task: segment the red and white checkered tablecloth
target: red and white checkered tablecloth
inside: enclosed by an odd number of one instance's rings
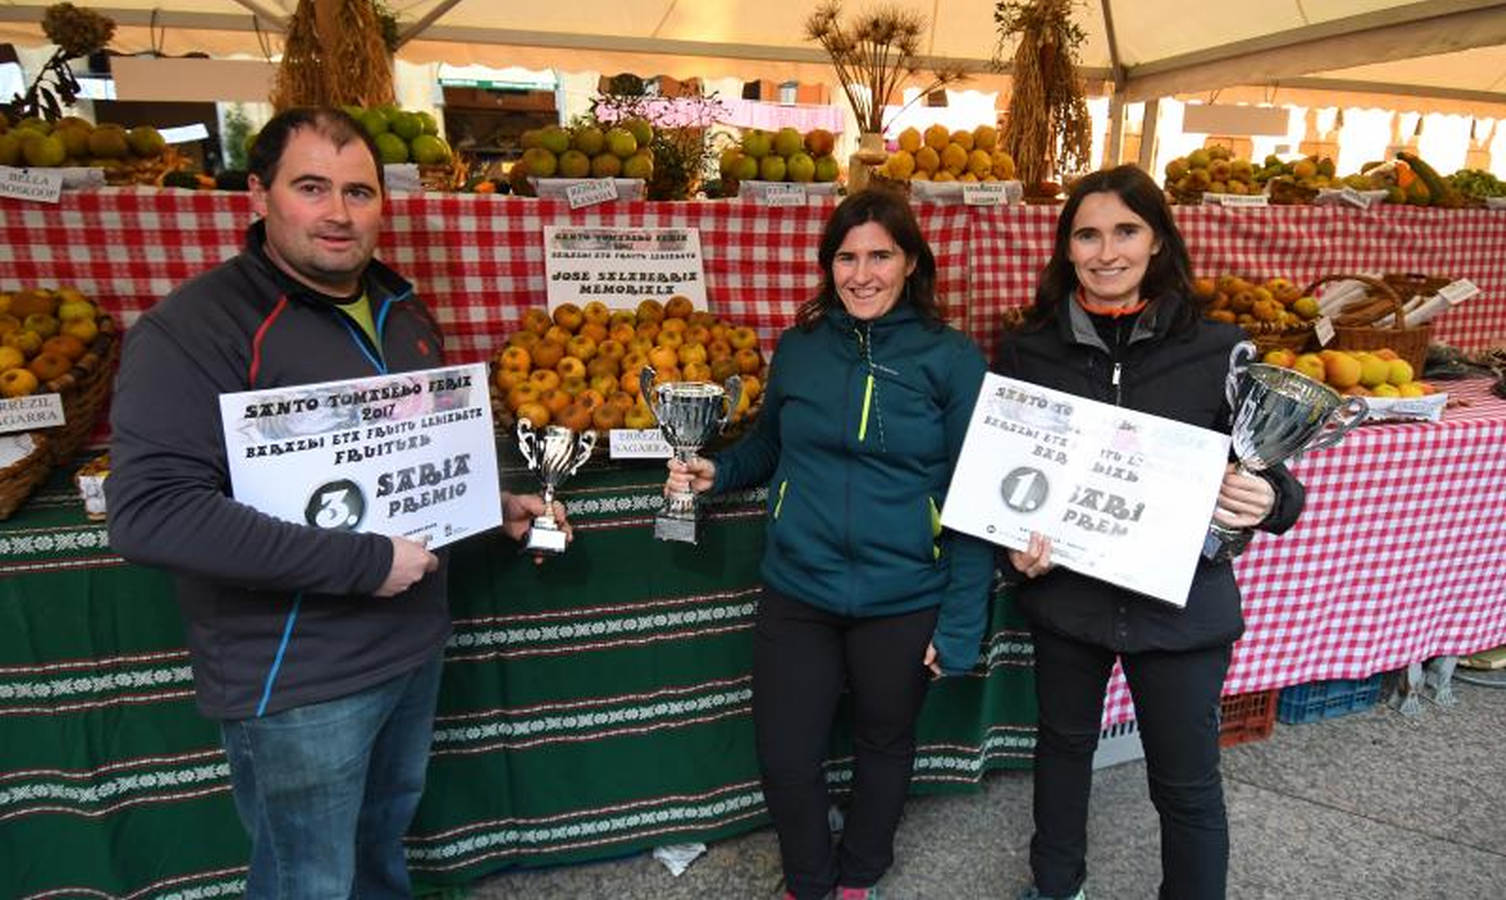
[[[473,195],[394,196],[378,253],[416,283],[448,331],[457,360],[479,359],[498,345],[526,308],[545,303],[543,224],[699,228],[710,303],[720,314],[756,326],[767,346],[814,291],[818,278],[815,256],[822,224],[836,200],[814,197],[803,207],[769,209],[752,202],[618,203],[572,212],[564,201]],[[1436,338],[1473,350],[1506,336],[1506,214],[1483,210],[1455,211],[1403,208],[1362,211],[1341,208],[1281,207],[1254,210],[1183,206],[1176,211],[1199,272],[1310,280],[1322,275],[1363,271],[1418,271],[1473,279],[1484,293],[1438,320]],[[176,284],[236,253],[252,215],[247,194],[125,188],[66,193],[57,206],[0,199],[0,291],[28,285],[73,284],[129,323]],[[1002,308],[1030,303],[1037,273],[1050,254],[1056,207],[975,208],[922,204],[916,210],[938,261],[941,293],[957,323],[989,350],[997,340]]]
[[[1506,530],[1497,521],[1506,497],[1506,405],[1475,383],[1458,391],[1471,404],[1448,410],[1444,423],[1368,425],[1295,467],[1309,489],[1307,511],[1292,533],[1259,538],[1238,565],[1249,632],[1237,648],[1226,691],[1237,693],[1326,678],[1364,676],[1430,656],[1471,651],[1506,641]],[[545,303],[543,224],[698,228],[710,302],[720,315],[756,326],[767,347],[817,285],[816,247],[834,198],[813,198],[803,207],[769,209],[752,202],[620,203],[572,211],[565,202],[479,195],[407,195],[392,197],[379,254],[417,284],[447,332],[457,360],[482,359],[515,327],[523,310]],[[1506,338],[1506,214],[1483,210],[1180,207],[1175,211],[1199,273],[1311,280],[1323,275],[1362,272],[1418,272],[1471,278],[1483,293],[1437,321],[1435,338],[1472,350]],[[56,206],[0,199],[0,291],[33,285],[75,285],[129,323],[179,282],[237,253],[251,212],[248,194],[125,188],[66,193]],[[940,293],[958,323],[989,351],[998,337],[1002,308],[1030,303],[1037,273],[1050,254],[1056,207],[977,208],[921,204],[917,214],[938,260]],[[1115,680],[1105,720],[1120,721],[1133,716],[1122,680]]]
[[[1439,385],[1449,390],[1452,404],[1441,423],[1372,423],[1354,430],[1335,447],[1309,455],[1291,467],[1307,489],[1306,507],[1296,526],[1283,536],[1260,534],[1236,564],[1247,628],[1235,650],[1224,693],[1237,694],[1335,678],[1361,678],[1440,655],[1461,655],[1506,643],[1506,529],[1501,522],[1506,502],[1506,401],[1491,395],[1487,378]],[[1105,710],[1105,725],[1134,718],[1127,686],[1116,671]]]

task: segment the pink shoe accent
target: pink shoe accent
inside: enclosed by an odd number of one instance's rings
[[[868,900],[870,893],[869,888],[860,888],[838,887],[838,900]]]

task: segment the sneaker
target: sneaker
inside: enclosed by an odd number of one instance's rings
[[[834,900],[880,900],[880,893],[876,886],[865,888],[856,888],[839,886]]]
[[[1053,898],[1042,894],[1033,885],[1018,893],[1016,900],[1085,900],[1085,893],[1084,889],[1080,888],[1072,895],[1059,898]]]

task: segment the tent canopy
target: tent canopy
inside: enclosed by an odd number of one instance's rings
[[[1506,104],[1506,3],[1477,0],[1264,0],[1253,15],[1249,5],[1190,4],[1182,0],[1082,0],[1077,19],[1089,36],[1081,54],[1086,73],[1130,101],[1249,85],[1415,95],[1489,104]],[[610,64],[654,57],[661,63],[636,69],[648,73],[780,77],[827,64],[823,51],[804,38],[803,22],[815,5],[809,0],[582,0],[557,4],[477,0],[393,0],[406,43],[398,56],[411,62],[483,62],[499,66],[541,58],[562,69],[574,59],[591,62],[586,68],[620,72]],[[276,54],[280,48],[280,32],[298,0],[110,0],[86,4],[114,18],[121,27],[112,46],[129,52],[154,48],[174,54],[195,50]],[[983,67],[996,51],[993,0],[901,0],[934,22],[922,50],[933,60]],[[39,20],[50,0],[7,0],[0,8],[0,40],[33,45],[40,37]],[[845,3],[848,13],[864,8],[867,0]]]

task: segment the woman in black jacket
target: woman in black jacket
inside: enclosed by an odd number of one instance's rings
[[[1225,896],[1228,832],[1218,761],[1219,700],[1233,644],[1243,631],[1239,594],[1229,562],[1200,561],[1183,609],[1075,572],[1051,568],[1049,541],[1034,535],[1026,551],[1009,550],[1009,562],[1023,577],[1016,593],[1033,629],[1039,722],[1034,775],[1033,884],[1023,898],[1083,897],[1088,802],[1106,685],[1117,656],[1132,692],[1147,763],[1150,796],[1160,816],[1163,878],[1159,897],[1208,900]],[[1190,259],[1160,188],[1139,168],[1124,166],[1087,175],[1073,190],[1060,216],[1052,253],[1024,327],[1002,339],[995,370],[1006,376],[1226,433],[1231,419],[1223,389],[1232,347],[1244,337],[1240,328],[1204,320],[1190,290]],[[1292,526],[1303,504],[1302,486],[1281,466],[1254,475],[1236,474],[1230,466],[1222,484],[1214,520],[1229,527],[1255,527],[1278,533]]]

